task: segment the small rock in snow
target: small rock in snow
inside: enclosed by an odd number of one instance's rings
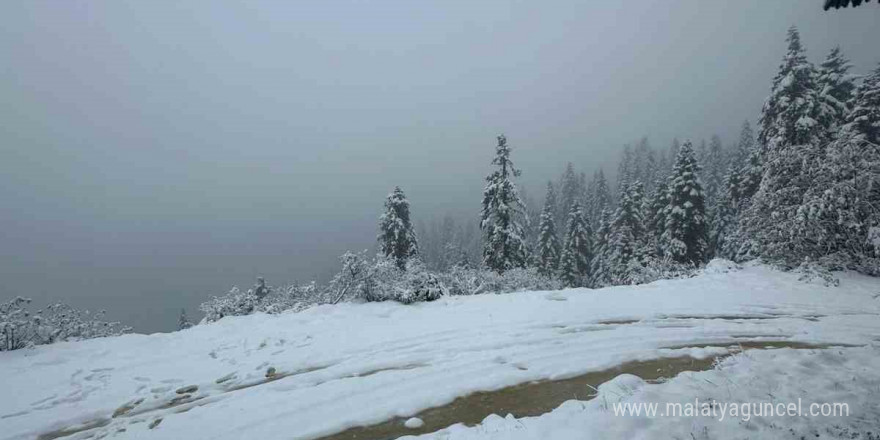
[[[424,421],[421,419],[416,417],[412,417],[405,421],[404,426],[411,429],[415,429],[424,426]]]

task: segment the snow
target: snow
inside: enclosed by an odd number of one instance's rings
[[[0,399],[0,439],[29,439],[56,430],[91,424],[85,435],[161,439],[315,438],[355,426],[377,423],[396,417],[412,417],[424,409],[442,405],[476,390],[493,390],[530,381],[570,377],[632,361],[693,354],[705,356],[727,351],[671,347],[713,343],[734,344],[747,338],[866,346],[839,350],[846,354],[837,364],[854,369],[860,364],[879,372],[874,346],[880,335],[879,279],[849,273],[841,274],[839,288],[799,282],[796,274],[779,272],[764,266],[748,265],[741,269],[718,261],[697,277],[633,286],[442,298],[435,302],[404,305],[393,302],[320,306],[297,313],[230,317],[175,333],[125,336],[51,345],[0,353],[0,375],[5,398]],[[730,363],[741,362],[744,381],[753,369],[782,368],[802,362],[820,369],[838,349],[788,352],[780,349],[769,354],[752,352]],[[580,429],[586,423],[607,423],[607,416],[591,409],[601,398],[587,403],[569,402],[553,412],[528,422]],[[713,372],[683,375],[662,385],[637,385],[631,399],[663,399],[668,386]],[[800,382],[814,384],[849,380],[849,370],[842,367]],[[662,433],[675,423],[658,419],[649,424],[621,424],[619,429],[642,429],[644,433]],[[487,424],[506,429],[515,422],[497,416]],[[452,428],[464,438],[475,435],[472,428]],[[799,388],[785,386],[773,393],[797,393]],[[856,404],[868,393],[845,395]],[[842,384],[841,394],[864,382]],[[812,362],[802,357],[817,352]],[[717,376],[705,376],[717,385]],[[498,434],[495,438],[520,438]]]
[[[424,421],[419,418],[415,417],[409,419],[407,419],[404,424],[405,427],[413,429],[422,427],[424,425]]]
[[[855,433],[876,432],[880,415],[880,405],[872,391],[880,387],[880,359],[875,348],[841,348],[832,350],[809,350],[779,349],[747,352],[725,359],[713,370],[701,372],[686,372],[664,383],[650,384],[633,375],[621,375],[599,386],[596,398],[586,402],[570,400],[551,412],[538,417],[516,418],[491,415],[478,426],[453,425],[436,433],[415,437],[402,437],[409,440],[422,439],[466,440],[473,439],[536,440],[586,438],[607,439],[640,438],[718,439],[723,438],[861,438]],[[625,405],[656,404],[655,416],[627,414]],[[846,404],[837,415],[822,416],[823,404]],[[687,413],[688,406],[696,410],[696,416],[680,416]],[[679,410],[666,404],[682,404]],[[663,416],[677,410],[676,417]],[[768,412],[766,404],[774,408]],[[825,414],[832,414],[833,406]]]

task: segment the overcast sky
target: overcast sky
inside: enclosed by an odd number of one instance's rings
[[[426,221],[450,212],[461,220],[475,221],[497,134],[506,133],[523,176],[519,182],[540,199],[545,179],[555,177],[569,160],[588,172],[602,165],[611,173],[622,145],[647,134],[653,146],[667,147],[673,137],[701,139],[718,132],[726,142],[734,140],[743,119],[755,120],[784,51],[786,28],[797,24],[811,59],[816,63],[837,43],[862,73],[880,61],[880,7],[872,3],[857,9],[822,12],[822,0],[473,2],[467,1],[324,2],[108,1],[75,2],[16,0],[4,3],[0,25],[0,301],[22,294],[41,303],[53,299],[88,308],[106,308],[111,317],[133,324],[138,332],[172,329],[181,306],[196,316],[197,303],[234,285],[249,286],[259,273],[273,283],[327,278],[343,250],[372,247],[384,196],[397,184],[408,193],[415,219]]]

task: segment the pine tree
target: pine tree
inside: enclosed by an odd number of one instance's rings
[[[796,28],[790,28],[788,38],[788,51],[773,82],[771,94],[763,107],[759,140],[762,146],[762,163],[763,173],[759,187],[746,211],[740,217],[737,236],[744,240],[737,254],[738,259],[761,257],[790,265],[798,264],[808,255],[809,238],[796,235],[799,211],[805,194],[811,185],[811,172],[824,153],[823,127],[816,121],[823,119],[813,67],[806,59]]]
[[[760,121],[761,127],[758,135],[758,139],[765,155],[771,152],[777,152],[793,145],[807,145],[815,140],[821,129],[816,119],[820,114],[820,103],[818,99],[817,87],[814,80],[816,76],[815,69],[807,60],[797,29],[793,27],[788,30],[788,50],[773,82],[770,95],[764,104]]]
[[[739,141],[735,150],[731,155],[729,163],[730,166],[737,168],[741,171],[743,166],[747,163],[749,157],[755,149],[755,135],[748,120],[744,120],[740,133]]]
[[[602,213],[607,207],[609,210],[612,203],[610,191],[602,169],[600,169],[594,174],[593,185],[592,183],[593,191],[590,200],[591,204],[590,208],[589,217],[593,223],[590,225],[598,228]]]
[[[556,214],[556,218],[565,219],[569,214],[574,203],[579,200],[580,196],[578,188],[578,179],[574,169],[573,165],[570,161],[566,166],[561,178],[559,185],[560,190],[559,205]],[[566,225],[562,225],[563,233]]]
[[[547,193],[544,206],[540,218],[539,233],[537,251],[538,256],[537,260],[538,272],[542,275],[547,276],[551,276],[555,275],[559,263],[560,253],[560,246],[556,230],[553,214],[556,203],[556,198],[554,189],[552,183],[548,181],[547,188]]]
[[[699,146],[696,150],[695,155],[697,162],[700,166],[701,173],[705,172],[706,170],[705,164],[707,163],[708,151],[708,147],[705,139],[702,139]],[[700,177],[705,182],[705,177],[701,174]]]
[[[681,146],[680,142],[678,138],[674,138],[671,144],[669,149],[669,153],[667,156],[668,164],[667,162],[668,169],[664,170],[664,174],[671,172],[673,165],[674,167],[675,160],[678,155]]]
[[[178,330],[184,330],[189,328],[193,326],[193,325],[189,320],[187,316],[186,310],[182,308],[180,312],[178,323]]]
[[[510,159],[511,150],[503,133],[497,137],[496,155],[492,162],[497,168],[486,177],[487,184],[484,190],[483,195],[480,227],[484,235],[483,262],[489,268],[499,273],[514,268],[524,267],[526,263],[526,250],[522,222],[525,216],[525,207],[520,198],[512,179],[520,174]]]
[[[608,277],[601,281],[605,284],[631,284],[634,278],[631,272],[632,268],[638,265],[642,259],[644,251],[644,221],[641,210],[643,200],[643,185],[637,180],[630,185],[622,196],[610,227],[607,250],[604,257],[610,269],[606,273]]]
[[[717,135],[713,135],[710,141],[708,153],[701,165],[705,167],[704,178],[707,205],[710,210],[715,206],[716,201],[723,189],[723,182],[726,164],[726,159],[720,137]]]
[[[796,232],[809,256],[832,268],[849,268],[880,276],[880,193],[880,146],[877,142],[880,131],[880,66],[856,89],[852,108],[842,124],[843,128],[820,163],[818,172],[811,175],[812,188],[804,195],[804,203],[798,213],[799,228]]]
[[[734,257],[731,239],[737,220],[740,207],[739,203],[741,199],[740,193],[741,179],[740,169],[736,165],[731,165],[723,180],[724,188],[714,208],[709,236],[709,254],[713,257],[717,256],[730,259]]]
[[[648,252],[658,256],[662,256],[662,250],[659,245],[661,236],[665,232],[666,218],[665,210],[669,202],[668,183],[668,178],[658,178],[652,195],[646,209],[645,216],[645,246]]]
[[[609,251],[609,242],[611,227],[611,213],[607,208],[602,210],[599,216],[599,225],[595,235],[594,248],[594,256],[591,263],[591,271],[590,269],[592,284],[595,287],[601,287],[607,285],[607,280],[611,279],[610,266],[608,259]]]
[[[623,152],[621,154],[621,159],[618,166],[617,181],[617,197],[623,194],[631,181],[633,180],[635,171],[634,157],[630,145],[625,145]]]
[[[849,131],[855,139],[867,142],[876,145],[880,145],[880,65],[873,72],[866,77],[856,90],[852,102],[852,109],[845,121],[845,129]]]
[[[566,238],[560,262],[560,277],[567,287],[577,287],[586,285],[589,275],[590,264],[592,257],[592,232],[586,220],[579,203],[575,202],[569,215]]]
[[[851,67],[848,60],[844,57],[839,47],[834,47],[818,68],[817,85],[820,101],[824,107],[823,116],[819,121],[822,125],[824,140],[828,141],[833,140],[841,124],[849,113],[855,85],[852,76],[847,73]]]
[[[680,148],[668,186],[668,203],[664,211],[666,219],[665,227],[660,242],[663,254],[676,262],[699,265],[706,260],[708,250],[707,239],[707,226],[703,188],[699,178],[700,169],[694,156],[692,144],[688,141]]]
[[[380,218],[379,227],[380,232],[377,238],[380,246],[380,251],[384,256],[393,259],[398,268],[405,270],[407,261],[411,258],[418,256],[419,250],[416,236],[410,219],[409,202],[400,187],[395,187],[391,194],[387,196],[385,203],[385,211]]]

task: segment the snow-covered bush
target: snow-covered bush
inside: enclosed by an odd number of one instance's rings
[[[366,251],[355,253],[348,251],[339,258],[342,264],[340,272],[335,275],[325,290],[325,294],[328,298],[329,302],[334,304],[346,298],[367,298],[371,297],[373,288],[372,277],[373,269],[366,256]]]
[[[105,321],[103,316],[107,313],[103,310],[93,313],[87,310],[77,310],[66,304],[57,303],[49,306],[37,312],[33,317],[37,324],[37,329],[41,342],[45,344],[62,341],[78,340],[120,335],[131,332],[131,328],[124,326],[118,322]]]
[[[390,259],[378,258],[373,268],[372,286],[370,297],[363,298],[369,301],[393,300],[406,304],[417,302],[433,301],[448,293],[446,286],[436,275],[428,271],[418,259],[411,259],[407,262],[406,270],[399,270]]]
[[[262,298],[258,297],[254,288],[243,291],[237,287],[233,287],[226,295],[213,297],[200,305],[199,309],[205,313],[204,322],[214,322],[226,316],[240,316],[258,312],[270,314],[276,314],[291,310],[299,311],[315,305],[327,303],[326,292],[321,291],[314,282],[303,284],[291,284],[279,287],[268,287],[269,293]]]
[[[603,287],[621,285],[633,285],[644,284],[663,279],[687,278],[697,275],[698,267],[692,263],[684,262],[677,262],[668,256],[664,257],[653,255],[645,255],[638,259],[630,259],[624,269],[612,271],[604,283],[594,287]]]
[[[704,269],[704,272],[708,274],[719,274],[732,272],[737,271],[742,269],[742,266],[730,260],[722,258],[714,258],[708,263]]]
[[[326,303],[326,298],[319,290],[316,283],[313,281],[305,284],[297,284],[295,283],[279,287],[274,287],[270,289],[270,293],[261,300],[259,300],[256,307],[256,311],[272,314],[280,313],[291,310],[296,311],[302,310],[315,305]]]
[[[827,287],[834,286],[839,286],[840,280],[833,276],[830,270],[823,264],[808,257],[793,271],[799,275],[799,281],[810,283],[817,282]]]
[[[65,304],[57,303],[33,313],[28,310],[31,299],[19,297],[0,305],[0,333],[2,337],[0,344],[0,351],[13,350],[35,345],[48,344],[57,342],[88,339],[125,334],[130,332],[132,328],[124,326],[118,322],[104,321],[105,310],[94,313],[87,310],[82,311]]]
[[[439,274],[440,279],[448,286],[450,295],[470,295],[484,293],[504,293],[535,290],[557,290],[563,287],[562,282],[547,276],[540,275],[537,268],[519,268],[508,270],[501,274],[484,268],[465,268],[455,266],[447,272]]]
[[[228,293],[222,296],[215,296],[200,305],[198,309],[205,313],[204,321],[209,322],[213,322],[227,316],[237,316],[246,315],[254,312],[256,306],[259,300],[254,293],[250,290],[242,292],[238,287],[234,286]]]
[[[27,298],[17,297],[6,303],[0,303],[0,336],[2,336],[2,340],[0,340],[0,351],[6,351],[24,348],[38,343],[36,326],[31,314],[27,308],[31,301]]]

